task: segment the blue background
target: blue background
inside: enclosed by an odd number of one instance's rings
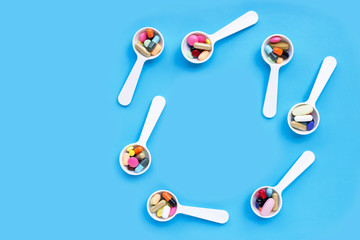
[[[358,3],[354,1],[265,1],[142,1],[13,1],[0,2],[0,146],[0,239],[257,239],[343,239],[358,235],[358,216],[360,212],[360,163],[357,153],[359,146],[359,58]],[[180,48],[182,38],[190,31],[199,30],[212,34],[250,9],[259,13],[259,22],[254,26],[218,42],[212,58],[203,65],[192,65],[183,58]],[[304,150],[312,150],[316,156],[314,164],[283,193],[284,205],[279,215],[272,219],[259,219],[250,209],[249,200],[253,190],[262,185],[275,185],[301,154]],[[316,105],[322,117],[320,127],[310,136],[297,136],[287,127],[286,116],[291,106],[308,98],[322,61],[328,55],[335,56],[339,63]],[[260,47],[266,36],[279,32],[289,37],[294,44],[295,54],[291,62],[280,70],[277,116],[270,120],[263,117],[262,108],[270,69],[261,58]],[[119,166],[118,157],[122,148],[138,139],[152,98],[157,95],[165,96],[167,104],[148,142],[153,159],[151,169],[140,177],[132,177],[125,174]],[[157,223],[146,214],[146,201],[150,194],[159,189],[168,189],[175,193],[181,203],[185,205],[224,209],[230,213],[230,221],[224,226],[181,215],[167,223]],[[134,33],[143,26],[152,26],[160,30],[165,39],[165,49],[160,57],[145,64],[131,106],[123,107],[117,103],[117,96],[136,59],[131,43]]]

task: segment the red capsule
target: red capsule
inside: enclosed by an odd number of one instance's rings
[[[258,196],[263,199],[266,199],[267,196],[266,195],[265,189],[260,189],[258,192]]]

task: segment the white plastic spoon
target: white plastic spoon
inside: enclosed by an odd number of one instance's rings
[[[223,210],[212,209],[195,207],[185,206],[181,205],[174,194],[167,190],[160,190],[155,192],[148,198],[147,205],[147,210],[150,216],[157,221],[161,222],[165,222],[170,220],[174,218],[175,216],[179,214],[183,214],[202,219],[218,223],[223,224],[227,222],[229,218],[229,215],[227,211]],[[163,192],[168,192],[174,199],[177,205],[176,206],[176,212],[171,217],[165,218],[161,218],[157,217],[156,212],[152,213],[150,210],[151,206],[150,201],[153,196],[158,193],[160,194]]]
[[[265,39],[261,47],[262,56],[265,62],[270,66],[271,70],[267,88],[263,109],[263,113],[265,117],[270,118],[274,117],[276,113],[277,107],[278,84],[279,68],[287,64],[292,58],[294,53],[294,48],[292,43],[289,38],[283,35],[279,34],[274,34]],[[289,57],[282,62],[281,64],[269,62],[268,55],[265,51],[265,46],[270,43],[270,39],[275,36],[280,36],[283,42],[287,42],[289,45],[289,50],[287,50]]]
[[[320,116],[318,111],[315,106],[317,100],[323,90],[334,70],[337,64],[337,62],[335,58],[331,56],[329,56],[324,59],[317,77],[309,98],[306,102],[300,103],[297,104],[290,109],[287,120],[288,120],[288,124],[291,130],[296,133],[300,135],[306,135],[311,133],[315,131],[317,128],[319,124],[320,120]],[[309,131],[303,131],[296,129],[295,128],[291,126],[291,121],[293,121],[293,117],[292,113],[293,109],[301,105],[309,105],[313,107],[313,111],[311,114],[313,117],[314,124],[313,128]]]
[[[133,38],[132,45],[133,43],[133,48],[137,56],[137,59],[120,93],[118,97],[118,101],[121,105],[126,106],[130,104],[133,97],[142,68],[145,61],[154,59],[158,57],[162,53],[165,44],[164,39],[161,33],[156,29],[152,27],[145,27],[136,32],[136,33]],[[139,52],[135,47],[135,45],[139,40],[139,36],[142,32],[147,31],[145,30],[149,28],[153,29],[154,35],[159,35],[160,37],[160,41],[158,42],[162,47],[161,51],[156,55],[154,56],[146,57]]]
[[[128,145],[122,150],[120,155],[119,158],[120,165],[125,172],[131,175],[140,175],[146,172],[149,168],[151,164],[151,156],[150,152],[146,146],[146,144],[150,135],[151,135],[152,131],[156,124],[165,106],[166,102],[164,97],[160,96],[156,96],[152,101],[146,120],[139,139],[136,143],[133,143]],[[146,158],[148,158],[149,162],[147,166],[140,172],[138,173],[134,171],[130,171],[123,163],[123,154],[126,153],[126,149],[130,146],[134,146],[134,148],[138,146],[142,146],[144,150]]]
[[[187,60],[193,63],[197,64],[206,62],[212,55],[214,48],[214,46],[217,41],[244,29],[253,25],[258,22],[258,17],[257,13],[253,11],[249,11],[221,29],[215,33],[210,35],[201,31],[194,31],[186,35],[183,40],[181,45],[182,53]],[[201,61],[200,61],[196,58],[188,58],[187,56],[187,52],[191,50],[187,42],[188,37],[193,34],[198,35],[202,35],[210,40],[212,47],[209,54],[205,60]]]
[[[303,172],[314,162],[315,158],[315,156],[313,152],[309,151],[305,151],[295,163],[282,179],[275,187],[268,186],[264,186],[257,189],[256,189],[252,195],[250,203],[252,209],[257,216],[264,218],[269,218],[273,217],[279,213],[282,207],[282,195],[281,195],[284,189],[291,183]],[[256,206],[256,201],[257,197],[256,194],[260,189],[264,189],[267,188],[272,188],[274,192],[278,193],[278,209],[275,211],[271,211],[269,215],[265,216],[261,215],[260,211]]]

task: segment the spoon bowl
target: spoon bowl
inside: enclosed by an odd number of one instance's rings
[[[147,60],[151,60],[156,58],[161,55],[165,45],[165,42],[163,37],[161,33],[156,29],[152,27],[144,27],[137,31],[134,36],[132,41],[132,45],[135,52],[137,56],[137,59],[123,87],[120,92],[118,99],[119,104],[126,106],[130,104],[132,100],[137,84],[139,78],[143,67],[143,65]],[[154,36],[157,35],[161,38],[160,39],[158,43],[161,47],[161,48],[160,52],[156,55],[147,57],[140,53],[135,47],[135,46],[139,40],[139,38],[140,34],[148,29],[148,28],[152,29],[154,33]]]
[[[191,63],[198,64],[206,62],[213,54],[214,46],[217,41],[253,25],[258,22],[258,17],[257,13],[253,11],[249,11],[221,29],[213,34],[208,34],[201,31],[194,31],[188,34],[183,38],[181,46],[182,53],[185,58]],[[196,58],[188,58],[186,53],[190,51],[190,48],[187,42],[188,37],[193,34],[198,35],[202,35],[206,38],[210,40],[210,45],[211,43],[212,49],[208,52],[210,52],[206,59],[201,61]]]
[[[273,34],[265,39],[261,47],[261,53],[264,60],[271,68],[270,75],[267,88],[266,93],[263,109],[263,115],[267,118],[271,118],[276,115],[277,107],[278,84],[279,69],[283,66],[290,62],[293,56],[294,52],[294,48],[292,43],[289,38],[281,34]],[[268,58],[268,54],[265,51],[265,46],[270,43],[270,39],[275,36],[280,36],[282,42],[285,42],[289,44],[289,50],[287,50],[289,57],[280,64],[276,63],[271,63]]]
[[[278,214],[282,207],[282,198],[281,194],[280,194],[276,191],[274,187],[268,186],[264,186],[255,190],[251,197],[251,207],[254,213],[258,216],[264,218],[269,218],[273,217]],[[264,216],[260,214],[260,210],[256,207],[256,201],[257,197],[256,194],[260,189],[264,189],[266,188],[272,188],[274,193],[275,192],[278,193],[278,210],[276,211],[272,211],[268,216]]]
[[[312,133],[318,128],[320,121],[320,115],[315,105],[318,98],[323,90],[334,70],[337,64],[337,62],[335,58],[331,56],[327,56],[323,61],[321,67],[310,95],[309,99],[305,102],[299,103],[294,106],[289,110],[287,119],[290,129],[297,134],[302,135],[307,135]],[[292,112],[295,108],[302,105],[309,105],[313,107],[313,112],[310,114],[313,116],[314,126],[310,131],[302,131],[295,128],[290,124],[294,118]]]
[[[119,162],[121,167],[127,174],[132,175],[140,175],[144,173],[150,168],[151,162],[151,156],[150,152],[145,145],[140,145],[137,141],[136,143],[130,144],[125,147],[121,152],[119,158]],[[135,146],[133,147],[135,148],[139,146],[142,146],[143,148],[144,154],[145,152],[145,157],[148,158],[149,162],[147,166],[140,172],[138,173],[134,171],[129,170],[122,162],[123,156],[127,151],[126,150],[126,149],[131,146]]]
[[[185,206],[180,204],[177,197],[171,192],[167,190],[159,190],[150,195],[150,196],[147,201],[146,205],[148,213],[154,220],[161,222],[166,222],[172,220],[175,216],[179,214],[183,214],[202,219],[218,223],[223,224],[227,222],[229,218],[229,214],[226,211],[222,210],[204,208],[194,207]],[[170,194],[175,201],[176,203],[176,210],[174,214],[170,217],[166,218],[161,218],[157,217],[156,212],[151,213],[151,201],[152,197],[156,194],[160,194],[160,196],[162,192],[166,192]]]

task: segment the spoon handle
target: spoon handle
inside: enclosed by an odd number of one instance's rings
[[[178,206],[178,211],[179,213],[187,215],[206,220],[218,223],[223,224],[227,222],[229,218],[229,215],[227,211],[214,209],[201,208],[197,207],[183,206]]]
[[[121,105],[126,106],[130,104],[133,97],[134,92],[140,75],[143,65],[146,60],[142,57],[138,57],[126,81],[118,97],[118,101]]]
[[[268,84],[263,109],[263,113],[265,117],[270,118],[274,117],[276,113],[277,107],[277,103],[278,83],[279,67],[275,66],[271,66],[271,70]]]
[[[215,33],[211,35],[211,38],[213,42],[214,43],[219,40],[228,36],[244,29],[255,24],[258,20],[258,16],[256,12],[254,11],[249,11],[221,29],[219,30]]]
[[[335,58],[331,56],[329,56],[324,59],[317,77],[308,101],[311,105],[315,106],[315,104],[318,98],[329,79],[333,72],[337,64],[337,62]]]
[[[152,131],[156,124],[165,106],[166,102],[165,98],[161,96],[157,96],[153,98],[144,126],[141,133],[140,138],[138,142],[141,145],[146,146],[146,143],[148,139],[152,132]]]
[[[291,168],[286,174],[283,178],[274,189],[280,194],[287,186],[291,183],[303,172],[314,162],[315,158],[315,156],[313,152],[309,151],[305,151]]]

